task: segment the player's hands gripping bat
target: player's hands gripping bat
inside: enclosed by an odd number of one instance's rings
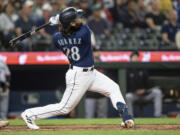
[[[55,15],[57,16],[52,16],[49,20],[51,26],[58,25],[59,23],[59,14]]]

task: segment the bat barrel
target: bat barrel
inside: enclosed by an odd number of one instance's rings
[[[9,44],[13,45],[16,44],[18,44],[16,43],[22,41],[26,38],[29,37],[41,29],[44,28],[50,24],[50,22],[47,23],[42,25],[35,29],[36,30],[31,30],[27,32],[22,35],[11,40],[10,40]]]

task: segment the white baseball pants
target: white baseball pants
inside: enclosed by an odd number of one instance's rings
[[[83,68],[79,67],[73,66],[73,69],[69,69],[66,74],[66,89],[62,98],[61,102],[56,104],[52,104],[42,107],[38,107],[26,110],[28,113],[28,117],[30,117],[34,120],[47,118],[58,115],[63,115],[67,114],[72,110],[74,109],[81,99],[87,90],[100,93],[110,98],[115,109],[117,110],[117,105],[116,107],[117,102],[121,102],[125,104],[125,101],[121,93],[119,86],[112,80],[103,74],[99,72],[96,70],[90,71],[90,67],[87,72],[83,72]]]

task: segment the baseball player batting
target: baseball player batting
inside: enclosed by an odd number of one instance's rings
[[[113,81],[109,78],[103,74],[94,69],[94,60],[92,52],[91,39],[91,32],[88,26],[82,23],[83,10],[78,10],[72,7],[64,9],[58,16],[50,18],[51,25],[60,24],[60,32],[56,33],[53,37],[54,45],[58,48],[63,51],[63,52],[67,57],[70,63],[69,68],[66,74],[66,89],[60,103],[52,104],[42,107],[38,107],[25,110],[21,115],[21,116],[27,125],[30,129],[39,129],[39,127],[35,124],[35,120],[43,119],[58,115],[63,115],[67,114],[74,109],[84,95],[86,91],[91,91],[95,92],[100,93],[110,98],[114,108],[117,110],[122,117],[123,121],[122,125],[127,128],[134,128],[134,121],[131,115],[128,114],[128,110],[124,99],[121,93],[119,86]]]

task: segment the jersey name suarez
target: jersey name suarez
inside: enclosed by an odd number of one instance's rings
[[[72,45],[81,45],[82,43],[82,38],[72,38],[74,39],[68,38],[64,38],[59,40],[58,39],[58,43],[60,46],[69,45],[67,44]]]
[[[81,29],[80,30],[76,32],[76,34],[67,37],[63,37],[61,33],[61,32],[56,33],[53,37],[53,41],[56,47],[63,51],[63,52],[67,57],[71,65],[81,67],[90,67],[94,65],[94,60],[92,52],[91,39],[91,34],[90,30],[87,25],[82,25]]]

